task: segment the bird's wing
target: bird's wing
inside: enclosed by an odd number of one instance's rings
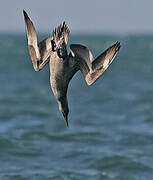
[[[95,59],[94,60],[92,54],[88,49],[88,48],[82,45],[77,44],[73,44],[70,46],[72,55],[73,56],[78,59],[79,65],[79,67],[84,76],[85,79],[88,85],[90,85],[94,83],[103,73],[108,67],[111,63],[117,54],[120,48],[120,44],[121,43],[117,42],[106,50]]]
[[[38,44],[39,49],[41,58],[40,61],[39,65],[39,69],[41,69],[49,62],[49,58],[51,54],[53,51],[52,52],[52,47],[51,43],[52,37],[48,37],[42,41]]]
[[[72,44],[70,45],[71,53],[71,54],[74,58],[75,59],[78,61],[79,68],[82,73],[84,76],[85,79],[86,77],[89,72],[91,68],[91,62],[93,59],[93,57],[90,51],[85,46],[78,44]]]
[[[34,69],[37,71],[39,71],[44,65],[48,63],[50,54],[52,50],[51,43],[52,36],[45,39],[38,44],[37,40],[37,36],[35,28],[32,22],[25,11],[23,11],[25,22],[27,34],[28,44],[29,53],[31,57]]]

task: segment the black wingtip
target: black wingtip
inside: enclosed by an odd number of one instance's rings
[[[23,10],[24,18],[27,19],[28,17],[28,16],[25,10]]]
[[[27,14],[25,10],[23,8],[23,13],[25,17]]]
[[[118,51],[121,47],[121,44],[122,43],[118,42]]]
[[[117,41],[113,46],[116,48],[116,51],[120,51],[118,50],[122,47],[121,46],[120,42]],[[116,46],[114,46],[114,45],[115,45]]]

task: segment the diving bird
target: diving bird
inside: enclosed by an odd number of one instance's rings
[[[68,125],[68,116],[69,110],[67,96],[67,91],[69,83],[72,78],[76,72],[80,70],[84,77],[87,84],[90,85],[94,83],[104,72],[112,62],[118,52],[120,48],[120,43],[118,42],[111,46],[102,53],[96,58],[94,59],[92,54],[88,48],[83,45],[79,44],[70,44],[70,52],[68,55],[67,49],[67,45],[70,32],[68,27],[65,22],[53,30],[53,34],[39,43],[38,44],[36,31],[34,26],[32,22],[25,11],[23,11],[26,28],[28,44],[29,53],[31,57],[32,63],[35,71],[39,71],[49,62],[50,76],[50,83],[53,93],[55,96],[58,103],[59,109],[62,113],[66,122],[67,127]]]

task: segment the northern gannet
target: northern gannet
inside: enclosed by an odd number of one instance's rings
[[[39,71],[49,62],[50,74],[50,82],[52,90],[55,96],[58,103],[59,109],[62,113],[68,127],[68,115],[69,111],[67,97],[67,91],[69,83],[72,78],[77,71],[81,71],[88,85],[93,84],[104,72],[112,62],[118,52],[120,48],[120,43],[118,42],[111,46],[96,58],[94,59],[92,54],[88,48],[80,44],[71,44],[70,47],[71,51],[68,55],[67,48],[66,48],[70,32],[68,27],[65,22],[53,30],[52,36],[48,37],[39,43],[38,44],[36,31],[34,26],[32,22],[25,11],[23,11],[25,22],[27,34],[29,54],[30,54],[35,71]]]

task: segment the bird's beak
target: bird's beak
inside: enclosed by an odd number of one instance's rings
[[[69,127],[68,120],[68,115],[67,115],[64,113],[62,113],[66,122],[67,127]]]

